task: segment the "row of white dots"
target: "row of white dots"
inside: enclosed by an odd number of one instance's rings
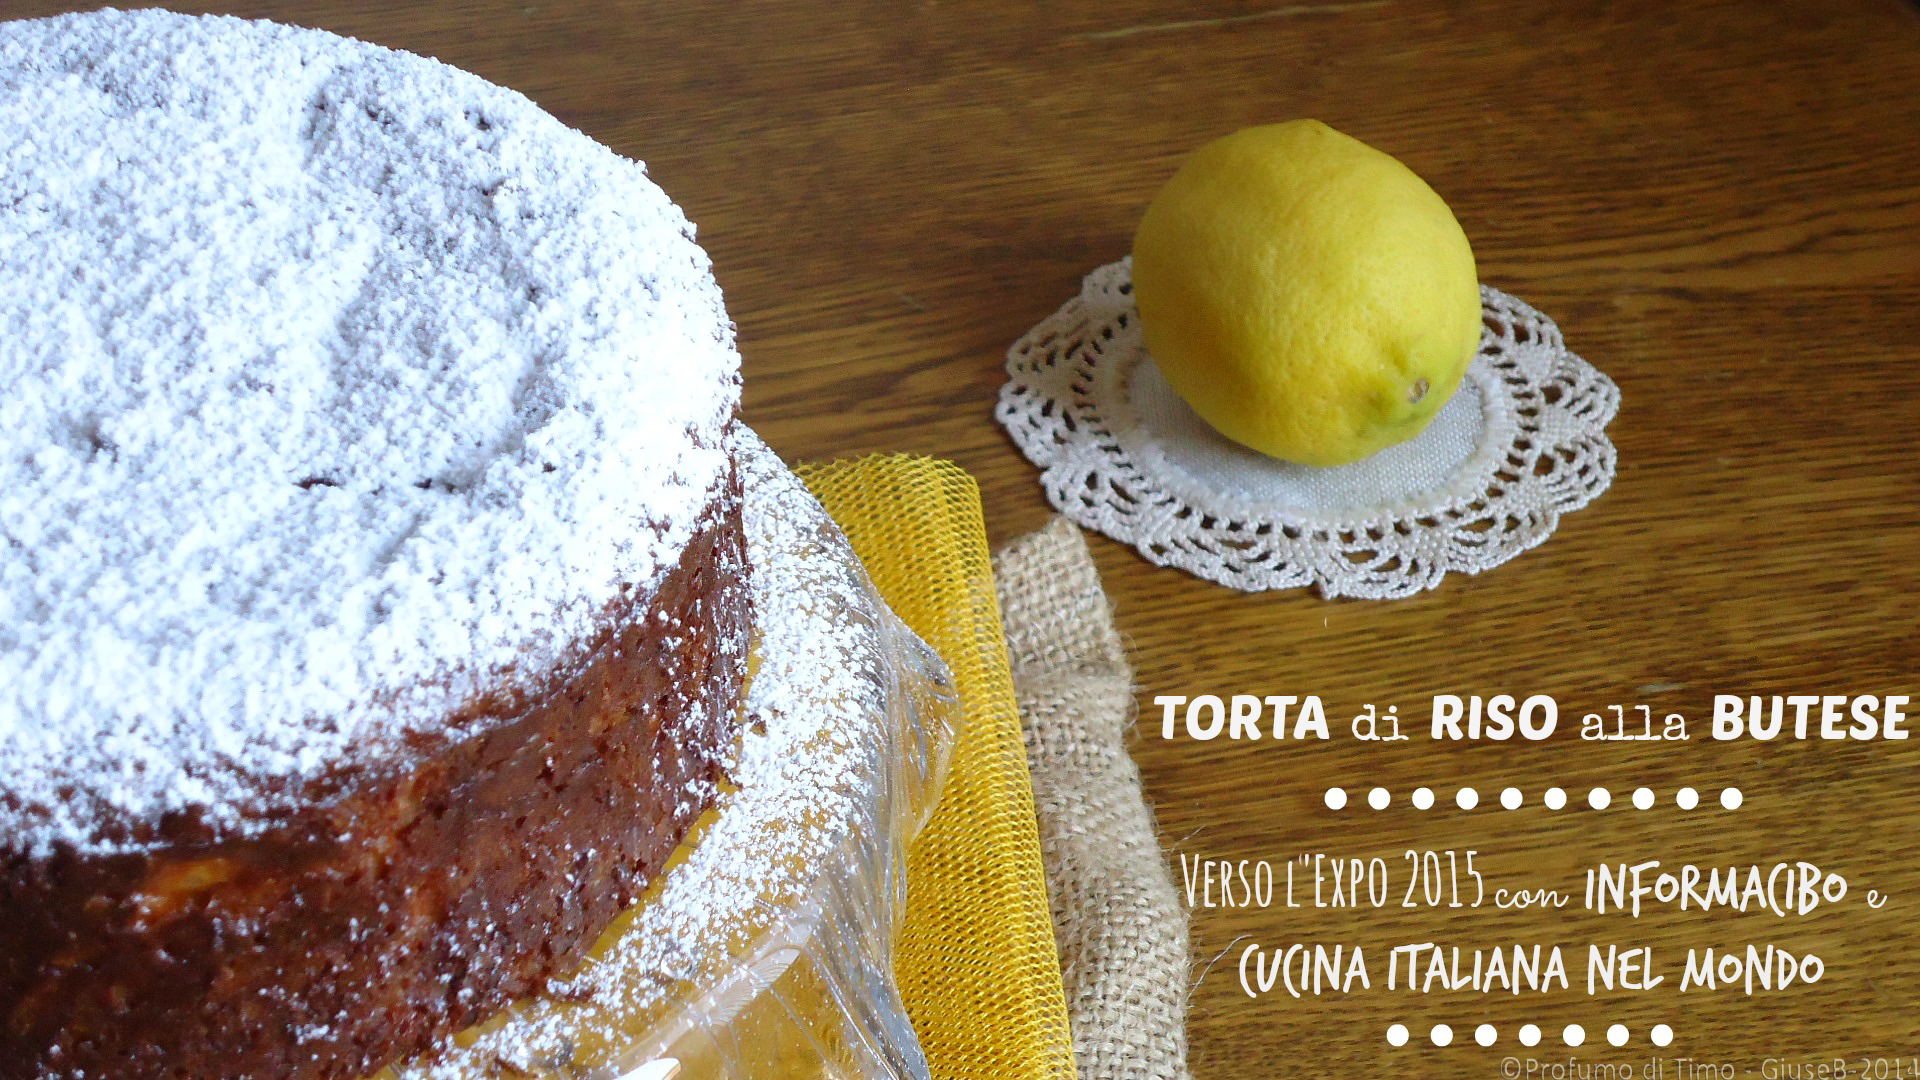
[[[1682,810],[1693,810],[1700,805],[1702,795],[1693,787],[1683,787],[1674,792],[1674,803]],[[1550,810],[1563,809],[1569,802],[1568,792],[1559,787],[1551,787],[1542,792],[1541,803]],[[1637,810],[1653,809],[1659,798],[1651,788],[1639,787],[1630,794],[1630,802]],[[1474,787],[1462,787],[1454,793],[1454,802],[1460,809],[1471,810],[1479,806],[1480,794]],[[1374,810],[1385,810],[1391,805],[1392,797],[1386,788],[1374,787],[1366,793],[1366,804]],[[1409,800],[1416,809],[1427,810],[1436,804],[1436,796],[1432,789],[1421,786],[1412,792]],[[1507,787],[1498,796],[1501,808],[1512,810],[1520,808],[1525,802],[1524,794],[1519,788]],[[1614,798],[1606,788],[1593,788],[1586,794],[1587,805],[1596,810],[1609,808]],[[1742,805],[1745,796],[1738,788],[1728,787],[1720,791],[1718,800],[1722,808],[1733,811]],[[1346,789],[1334,787],[1325,792],[1325,805],[1332,810],[1343,810],[1350,803]]]
[[[1520,1027],[1516,1033],[1519,1043],[1529,1047],[1538,1045],[1542,1039],[1542,1031],[1537,1025],[1529,1023]],[[1630,1031],[1623,1023],[1610,1025],[1605,1034],[1606,1041],[1613,1047],[1625,1046],[1630,1038]],[[1412,1034],[1405,1024],[1395,1023],[1387,1029],[1386,1040],[1395,1047],[1406,1046]],[[1479,1046],[1492,1046],[1498,1039],[1498,1031],[1493,1024],[1481,1024],[1474,1030],[1473,1039]],[[1562,1030],[1562,1038],[1566,1046],[1580,1046],[1586,1042],[1586,1031],[1580,1024],[1569,1024]],[[1447,1024],[1437,1024],[1430,1029],[1429,1038],[1434,1046],[1449,1046],[1453,1041],[1453,1029]],[[1647,1034],[1655,1046],[1666,1047],[1673,1041],[1673,1031],[1669,1025],[1662,1023],[1651,1028]]]

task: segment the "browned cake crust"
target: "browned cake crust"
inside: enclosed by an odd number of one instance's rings
[[[420,746],[405,770],[327,777],[307,810],[245,841],[214,842],[195,821],[165,821],[162,846],[149,854],[33,860],[0,846],[0,1078],[328,1080],[361,1076],[482,1018],[575,966],[600,931],[641,891],[714,797],[744,669],[749,618],[738,481],[733,478],[656,594],[615,598],[603,631],[583,649],[584,660],[532,700],[508,694],[472,703],[446,725],[454,733],[483,717],[511,717],[476,736]]]

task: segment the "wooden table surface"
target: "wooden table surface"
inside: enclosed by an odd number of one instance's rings
[[[1652,1023],[1676,1029],[1664,1055],[1759,1070],[1765,1057],[1905,1055],[1908,1077],[1920,1052],[1920,749],[1909,743],[1713,743],[1705,723],[1712,694],[1920,694],[1920,454],[1920,15],[1901,0],[1350,2],[1155,0],[998,7],[931,0],[813,4],[477,0],[418,8],[368,0],[239,3],[223,10],[315,25],[442,58],[525,92],[568,122],[640,159],[696,221],[740,329],[748,420],[790,459],[908,450],[956,459],[979,479],[996,541],[1039,527],[1050,515],[1034,474],[990,417],[1007,344],[1073,294],[1082,273],[1125,254],[1138,214],[1187,149],[1244,124],[1314,116],[1402,158],[1450,201],[1474,243],[1483,279],[1536,305],[1623,391],[1615,485],[1534,552],[1411,601],[1328,603],[1305,591],[1246,596],[1147,564],[1119,543],[1091,540],[1137,666],[1143,713],[1155,694],[1321,694],[1337,731],[1326,745],[1167,741],[1145,723],[1136,749],[1170,854],[1282,862],[1303,852],[1387,860],[1395,891],[1383,910],[1208,909],[1194,913],[1193,1072],[1202,1079],[1403,1069],[1441,1076],[1496,1076],[1522,1022],[1549,1029],[1537,1058],[1646,1062]],[[1653,912],[1643,917],[1399,908],[1406,849],[1475,851],[1489,885],[1578,888],[1580,868],[1607,860],[1741,864],[1803,859],[1847,874],[1857,895],[1807,917]],[[1242,994],[1233,971],[1240,949],[1297,942],[1365,944],[1380,971],[1391,943],[1566,944],[1571,990],[1519,995],[1372,990],[1303,1000]],[[1361,748],[1343,722],[1370,701],[1423,724],[1433,694],[1552,694],[1566,733],[1546,743]],[[1676,991],[1686,948],[1752,942],[1822,955],[1820,983],[1767,993]],[[1579,715],[1618,702],[1687,715],[1691,742],[1586,744],[1570,733]],[[1647,993],[1585,993],[1587,943],[1650,944],[1669,981]],[[1627,791],[1742,787],[1740,812],[1621,809]],[[1547,812],[1536,803],[1546,784],[1615,789],[1615,809]],[[1403,793],[1466,783],[1487,793],[1481,810],[1411,810]],[[1397,794],[1390,811],[1326,811],[1324,788],[1377,784]],[[1525,810],[1487,809],[1508,783],[1528,792]],[[8,17],[59,11],[59,2],[7,0]],[[1414,1029],[1414,1046],[1392,1050],[1382,1034],[1396,1020]],[[1593,1033],[1580,1051],[1555,1044],[1569,1021]],[[1440,1021],[1462,1033],[1447,1049],[1420,1045]],[[1491,1050],[1465,1038],[1482,1021],[1501,1030]],[[1616,1021],[1633,1032],[1618,1052],[1598,1039]],[[1859,901],[1869,886],[1893,896],[1879,912]]]

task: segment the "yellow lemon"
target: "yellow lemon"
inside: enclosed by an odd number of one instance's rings
[[[1480,339],[1481,306],[1474,260],[1466,235],[1443,200],[1403,163],[1317,121],[1301,120],[1241,130],[1196,150],[1152,201],[1133,240],[1132,280],[1146,344],[1169,385],[1223,435],[1263,453],[1308,465],[1343,465],[1417,435],[1458,387]]]

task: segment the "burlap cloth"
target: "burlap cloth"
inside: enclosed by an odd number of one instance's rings
[[[1008,544],[992,561],[1033,783],[1041,845],[1079,1075],[1090,1080],[1188,1080],[1185,1025],[1189,970],[1188,924],[1124,741],[1135,720],[1130,666],[1084,538],[1071,522],[1058,517],[1046,528]]]

